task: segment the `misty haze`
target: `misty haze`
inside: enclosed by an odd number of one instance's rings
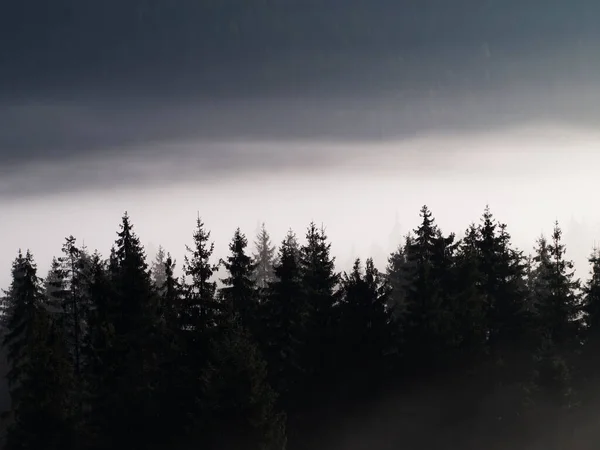
[[[0,438],[3,449],[215,449],[223,450],[552,449],[591,450],[600,442],[600,212],[596,204],[600,159],[599,2],[588,0],[220,0],[53,0],[8,0],[0,6],[0,284]]]

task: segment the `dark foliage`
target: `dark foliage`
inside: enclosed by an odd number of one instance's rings
[[[558,224],[549,239],[540,238],[532,256],[513,247],[508,229],[486,207],[480,223],[469,226],[462,239],[442,233],[426,205],[420,210],[420,223],[391,256],[385,274],[377,270],[372,259],[356,260],[350,272],[338,274],[325,229],[311,222],[301,244],[291,230],[275,250],[264,225],[259,234],[254,255],[248,253],[246,236],[237,228],[229,247],[230,254],[221,262],[227,274],[218,287],[210,233],[199,217],[183,265],[183,277],[177,278],[175,260],[161,247],[152,267],[126,213],[108,259],[77,246],[73,236],[66,239],[61,256],[53,260],[47,278],[40,279],[31,253],[19,253],[12,266],[12,282],[2,301],[3,344],[10,364],[8,375],[12,405],[12,423],[3,441],[6,449],[220,449],[231,450],[445,448],[582,448],[582,434],[591,443],[599,437],[589,424],[600,399],[597,386],[600,379],[600,258],[597,250],[590,259],[592,276],[583,286],[575,279]]]

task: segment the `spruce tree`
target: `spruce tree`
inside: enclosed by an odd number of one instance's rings
[[[160,316],[163,322],[169,329],[176,330],[180,327],[181,322],[180,317],[182,313],[181,309],[182,303],[182,287],[179,281],[174,274],[176,263],[168,252],[163,263],[164,278],[162,284],[158,286],[159,291],[161,296],[160,301]]]
[[[409,282],[409,263],[407,257],[407,249],[412,245],[412,239],[410,234],[405,237],[405,243],[401,245],[389,256],[386,271],[386,279],[391,290],[388,305],[392,312],[395,319],[399,322],[403,321],[406,311],[406,301],[407,289]]]
[[[505,225],[496,220],[488,207],[486,207],[478,228],[476,243],[478,259],[479,285],[479,292],[484,303],[486,339],[486,352],[489,352],[489,365],[487,358],[483,360],[481,381],[489,392],[507,392],[511,395],[494,396],[494,400],[489,402],[487,409],[488,419],[495,427],[498,435],[515,432],[515,427],[519,420],[525,398],[522,386],[528,381],[531,371],[531,362],[532,349],[535,344],[532,319],[529,312],[526,273],[527,267],[522,252],[512,247],[511,238]],[[498,417],[504,418],[501,423],[496,422]]]
[[[52,260],[50,269],[47,276],[43,281],[44,295],[49,311],[56,316],[54,320],[63,321],[63,327],[66,327],[66,322],[64,318],[64,309],[65,299],[68,295],[68,291],[66,287],[66,275],[59,260],[55,256]]]
[[[455,345],[456,337],[453,332],[454,320],[450,297],[451,287],[449,283],[454,249],[454,236],[444,237],[439,230],[431,213],[427,206],[423,206],[420,212],[422,223],[414,232],[414,239],[406,250],[410,269],[410,284],[407,289],[406,300],[406,314],[403,326],[407,358],[412,368],[418,370],[426,370],[440,363],[444,356],[448,356],[446,350]]]
[[[101,355],[105,379],[97,396],[103,396],[99,403],[102,407],[96,408],[101,420],[99,426],[106,445],[141,446],[150,445],[158,429],[154,425],[149,429],[150,424],[157,424],[159,415],[155,389],[155,385],[159,369],[158,352],[160,336],[158,325],[160,321],[159,316],[158,299],[153,287],[143,249],[126,212],[125,212],[111,255],[109,266],[110,289],[107,314],[103,317],[108,322],[100,325],[109,336],[104,350]]]
[[[215,338],[218,315],[216,293],[216,283],[212,278],[219,267],[211,262],[214,246],[210,239],[210,233],[198,215],[193,236],[193,246],[186,246],[187,253],[184,258],[183,277],[179,283],[173,273],[174,265],[168,258],[164,268],[167,279],[163,287],[163,304],[168,334],[173,336],[172,344],[167,353],[167,360],[171,362],[172,369],[167,375],[170,385],[165,387],[165,402],[178,412],[165,419],[184,431],[180,437],[185,442],[193,439],[198,429],[203,429],[203,417],[199,406],[202,396],[202,385],[198,375],[205,370],[211,341]]]
[[[335,272],[334,259],[330,254],[331,250],[331,245],[323,227],[319,229],[313,221],[309,226],[306,233],[306,242],[300,249],[300,268],[306,312],[303,364],[306,374],[307,389],[323,392],[333,383],[337,373],[339,354],[338,350],[339,320],[339,301],[340,297],[339,282],[339,275]]]
[[[90,302],[90,310],[88,320],[89,332],[85,337],[83,368],[84,374],[87,411],[85,415],[85,436],[90,448],[101,448],[110,444],[114,438],[105,431],[111,427],[110,421],[112,412],[118,400],[118,372],[121,361],[116,350],[117,338],[114,325],[118,317],[120,306],[114,293],[109,274],[108,263],[102,259],[100,253],[96,251],[91,255],[88,282],[85,290]]]
[[[73,374],[73,396],[76,400],[74,405],[80,410],[83,400],[82,359],[89,308],[89,302],[85,292],[88,275],[87,270],[89,265],[85,253],[75,246],[76,242],[74,237],[68,236],[62,248],[62,255],[58,258],[53,258],[50,271],[45,280],[45,289],[49,312],[55,325],[61,328],[69,353],[69,359]]]
[[[456,318],[458,305],[456,303],[453,290],[456,282],[455,277],[456,253],[460,245],[453,232],[446,236],[437,227],[433,257],[432,258],[432,275],[438,284],[439,294],[441,300],[443,323],[441,330],[443,338],[446,344],[446,348],[452,352],[459,346],[462,338],[461,331]]]
[[[269,375],[273,385],[282,398],[284,404],[289,408],[293,407],[293,397],[298,394],[298,384],[302,376],[302,369],[300,354],[304,338],[303,333],[305,317],[305,305],[302,293],[301,275],[299,264],[299,247],[294,233],[290,230],[282,242],[278,252],[278,257],[274,267],[274,280],[269,283],[266,300],[262,308],[262,314],[265,325],[265,331],[260,338],[269,367]]]
[[[223,287],[221,290],[222,306],[226,316],[237,316],[245,328],[251,331],[256,335],[258,323],[254,320],[257,316],[258,306],[258,297],[253,275],[255,269],[255,265],[250,256],[246,254],[247,239],[238,227],[235,232],[229,247],[231,254],[222,263],[227,272],[227,277],[222,279]]]
[[[584,407],[592,407],[597,404],[600,394],[597,389],[598,383],[600,379],[600,359],[598,355],[600,348],[600,249],[594,249],[589,259],[591,267],[589,279],[585,285],[583,291],[582,313],[585,324],[584,335],[584,344],[579,361],[579,367],[581,371],[582,380],[577,380],[586,389],[581,392],[586,392],[585,403]]]
[[[529,291],[529,302],[536,317],[538,316],[540,300],[549,296],[549,286],[548,282],[549,278],[546,272],[551,265],[550,261],[549,248],[547,239],[542,234],[536,241],[536,245],[533,256],[531,258],[530,266],[527,273],[527,283]]]
[[[361,395],[360,391],[371,392],[381,379],[385,376],[386,358],[392,351],[392,341],[391,316],[386,306],[389,294],[389,290],[382,276],[375,267],[372,259],[367,259],[364,270],[359,259],[357,259],[350,274],[344,274],[342,281],[343,296],[341,306],[341,333],[340,340],[343,345],[343,359],[342,363],[345,370],[345,378],[357,396]]]
[[[579,315],[581,308],[579,295],[580,281],[574,278],[573,263],[565,258],[565,247],[562,241],[562,231],[556,222],[550,244],[545,248],[540,249],[539,259],[540,263],[539,282],[545,289],[538,291],[537,306],[538,318],[542,333],[548,338],[553,345],[562,348],[569,345],[572,349],[578,346],[577,342],[580,336],[580,326]]]
[[[166,278],[165,267],[166,257],[166,253],[161,244],[159,246],[157,253],[152,263],[151,268],[152,280],[156,288],[162,293],[162,289],[165,283]]]
[[[135,233],[126,212],[122,220],[115,244],[115,250],[111,257],[111,278],[117,294],[122,301],[122,313],[120,319],[116,325],[118,332],[137,334],[139,330],[152,325],[156,317],[157,306],[156,297],[151,281],[150,273],[145,258],[145,253],[139,239]]]
[[[503,329],[498,329],[499,322],[497,322],[495,313],[498,303],[508,300],[499,298],[502,281],[502,272],[507,267],[501,267],[500,261],[501,257],[501,252],[497,229],[498,225],[488,205],[486,206],[478,229],[477,252],[479,258],[478,265],[481,277],[480,288],[486,304],[486,327],[489,334],[488,339],[492,352],[498,353],[497,349],[503,345],[502,340]]]
[[[268,287],[269,283],[273,281],[274,277],[274,265],[276,248],[271,243],[270,235],[269,234],[264,223],[263,223],[255,241],[255,251],[253,255],[254,265],[255,263],[254,277],[257,288],[262,291]]]
[[[185,256],[183,269],[186,280],[183,306],[181,312],[182,325],[184,329],[200,331],[214,325],[216,309],[216,283],[212,278],[219,267],[211,262],[214,249],[214,243],[210,242],[210,231],[206,230],[205,226],[199,216],[196,222],[196,228],[193,234],[193,247],[185,246],[189,255]]]
[[[589,259],[591,267],[590,278],[585,286],[584,293],[584,299],[582,307],[586,327],[585,330],[585,352],[587,364],[587,369],[591,378],[595,379],[600,376],[600,360],[597,356],[600,345],[600,249],[595,249]]]
[[[190,435],[194,436],[192,431],[202,419],[198,406],[202,387],[198,376],[204,368],[208,349],[206,332],[205,328],[183,329],[182,322],[185,293],[182,285],[174,274],[176,263],[168,253],[165,258],[163,270],[165,277],[162,286],[158,286],[161,295],[160,300],[161,335],[160,348],[160,370],[155,384],[160,406],[159,419],[162,428],[161,437],[162,445],[187,448],[190,441]]]
[[[455,304],[455,318],[460,338],[459,346],[461,355],[468,364],[476,363],[486,354],[487,342],[486,313],[486,300],[481,288],[482,282],[482,276],[479,265],[480,260],[478,247],[479,231],[473,223],[467,230],[456,255],[454,300]]]
[[[63,306],[65,333],[67,339],[76,381],[75,389],[77,398],[81,398],[80,386],[81,382],[82,360],[83,347],[85,338],[87,317],[89,312],[89,302],[85,294],[86,272],[86,263],[85,255],[76,245],[76,240],[72,235],[65,239],[62,249],[62,255],[59,259],[65,283],[64,287]]]
[[[12,269],[13,281],[7,293],[8,313],[3,344],[7,349],[10,368],[8,375],[14,420],[6,438],[5,449],[19,449],[23,448],[38,449],[46,448],[53,449],[71,448],[73,435],[70,387],[72,378],[62,329],[52,321],[34,260],[30,252],[23,255],[19,252]]]
[[[236,321],[228,321],[220,324],[220,332],[211,345],[210,362],[200,375],[204,386],[202,400],[205,421],[199,432],[199,443],[204,448],[219,450],[237,450],[241,448],[251,450],[286,450],[285,417],[276,407],[276,395],[267,381],[267,366],[249,332]]]
[[[15,388],[11,394],[14,403],[18,405],[20,392],[18,386],[25,373],[29,357],[27,353],[29,341],[33,342],[35,333],[35,320],[39,312],[45,309],[43,293],[41,287],[41,280],[37,275],[37,268],[29,251],[24,256],[20,250],[12,266],[12,282],[6,297],[7,312],[5,325],[6,329],[3,344],[8,349],[8,358],[10,362],[10,370],[8,374],[8,381]]]
[[[523,340],[526,336],[530,323],[527,313],[526,268],[522,252],[516,250],[511,247],[511,238],[504,224],[498,224],[488,207],[486,207],[479,230],[478,248],[480,272],[482,276],[481,285],[482,293],[486,301],[488,340],[490,350],[498,361],[503,361],[507,358],[523,352],[526,347]]]
[[[535,300],[538,337],[538,347],[534,353],[534,368],[529,390],[529,399],[535,407],[534,411],[548,411],[553,408],[570,408],[575,400],[572,384],[574,356],[579,349],[579,341],[581,337],[579,315],[580,310],[579,281],[574,278],[572,262],[565,258],[565,247],[562,241],[562,231],[556,222],[551,240],[548,244],[545,239],[539,239],[536,259],[537,265],[534,296]]]
[[[525,259],[525,277],[526,293],[525,308],[529,316],[534,317],[536,314],[535,295],[534,295],[536,279],[535,272],[536,271],[535,264],[535,257],[530,253]]]

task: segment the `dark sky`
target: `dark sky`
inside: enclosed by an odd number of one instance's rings
[[[596,189],[600,122],[600,0],[0,0],[0,235],[0,254],[14,254],[19,246],[31,247],[42,263],[50,261],[66,232],[82,237],[92,248],[109,249],[121,211],[128,208],[145,239],[182,253],[199,208],[212,228],[223,257],[230,234],[238,225],[249,232],[262,219],[281,237],[290,225],[299,233],[310,218],[328,225],[342,261],[353,258],[356,236],[362,257],[374,256],[385,265],[389,243],[378,240],[379,254],[364,233],[386,240],[397,210],[405,231],[416,224],[418,207],[426,202],[449,230],[463,230],[489,203],[511,226],[519,246],[529,252],[535,237],[555,220],[583,214],[587,229],[570,226],[578,266],[583,268],[595,237],[597,213],[587,205],[589,193]],[[10,260],[0,262],[0,286],[7,280]]]
[[[232,171],[263,164],[279,168],[305,163],[311,156],[283,147],[259,161],[249,151],[214,149],[213,142],[363,141],[367,142],[405,138],[435,132],[464,132],[494,129],[535,121],[562,121],[582,126],[598,125],[600,26],[600,2],[593,0],[104,0],[5,0],[0,3],[0,175],[12,175],[41,162],[56,164],[96,158],[120,158],[125,155],[173,161],[182,156],[198,156],[204,166]],[[43,189],[73,188],[62,175]],[[6,184],[0,184],[0,195],[9,192]],[[176,146],[183,142],[196,142],[197,146]],[[40,187],[29,185],[33,193]]]
[[[594,0],[194,0],[52,0],[5,0],[2,4],[0,40],[3,70],[0,80],[15,95],[28,95],[35,91],[65,96],[64,90],[76,89],[73,95],[119,94],[188,97],[190,93],[216,98],[265,95],[348,95],[365,93],[382,94],[386,89],[409,88],[429,88],[430,84],[441,83],[453,89],[489,89],[489,85],[481,75],[484,70],[495,68],[493,63],[485,64],[486,46],[493,50],[498,65],[566,48],[575,53],[578,44],[595,44],[599,34],[597,23],[600,7]],[[368,69],[388,58],[402,59],[406,62],[387,69],[393,71],[384,83]],[[492,85],[512,84],[516,76],[525,74],[506,66]],[[570,75],[578,78],[585,75],[575,68]],[[444,71],[455,71],[454,77],[445,76]]]

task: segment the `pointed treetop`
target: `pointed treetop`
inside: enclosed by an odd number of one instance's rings
[[[283,241],[291,245],[298,246],[297,237],[295,233],[292,228],[289,228],[287,233]]]
[[[246,248],[248,243],[246,237],[238,226],[235,232],[232,240],[229,245],[230,255],[222,262],[227,272],[228,276],[221,280],[224,285],[222,292],[226,307],[229,313],[240,314],[242,321],[248,324],[251,319],[254,306],[255,296],[255,284],[253,278],[253,274],[255,267],[251,257],[246,254]]]
[[[271,239],[264,222],[257,236],[255,243],[255,251],[253,254],[253,258],[256,266],[255,273],[255,280],[259,288],[264,289],[273,279],[274,274],[273,270],[276,248],[271,243]]]
[[[167,255],[163,246],[159,245],[154,261],[152,262],[151,271],[153,281],[155,285],[160,291],[166,280],[165,266]]]
[[[417,229],[413,230],[414,236],[409,247],[407,241],[407,249],[411,251],[414,255],[419,255],[419,258],[423,258],[428,259],[437,238],[439,231],[434,219],[432,213],[425,204],[420,211],[420,216],[422,219],[421,223]]]
[[[280,282],[290,274],[294,276],[299,272],[297,272],[299,265],[299,246],[294,232],[290,229],[282,241],[278,251],[278,255],[277,259],[274,263],[273,270],[274,275],[270,285],[277,282]]]
[[[436,228],[435,224],[435,220],[431,211],[425,204],[421,209],[419,215],[422,220],[421,224],[418,230],[429,229],[433,230]]]
[[[193,246],[186,246],[187,253],[184,258],[183,271],[186,277],[190,277],[190,287],[194,303],[203,304],[213,300],[216,288],[216,283],[210,280],[218,267],[210,262],[214,249],[214,243],[210,241],[211,232],[207,230],[199,214],[196,221],[196,227],[193,234]]]
[[[134,228],[126,211],[120,225],[120,231],[117,232],[117,238],[114,249],[114,257],[116,258],[116,262],[121,265],[131,263],[131,265],[141,267],[139,268],[147,269],[147,264],[145,260],[145,253],[139,238],[134,231]]]

